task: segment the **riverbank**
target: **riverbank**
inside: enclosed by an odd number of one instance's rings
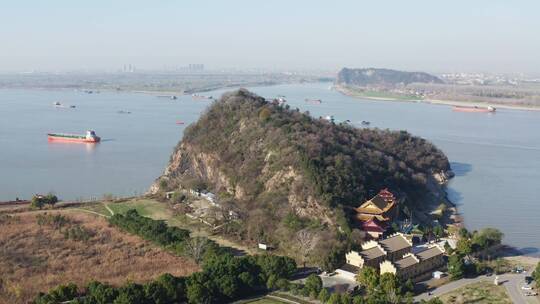
[[[456,106],[482,107],[493,106],[500,109],[506,109],[526,111],[540,111],[540,107],[523,105],[505,104],[495,102],[495,103],[460,101],[445,100],[429,99],[414,99],[402,98],[384,97],[380,97],[368,96],[355,91],[345,87],[339,85],[335,85],[331,88],[347,96],[353,97],[355,98],[379,101],[393,101],[415,103],[423,103],[435,105]]]

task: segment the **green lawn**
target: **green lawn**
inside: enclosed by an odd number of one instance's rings
[[[148,217],[155,219],[161,219],[166,220],[172,218],[172,212],[167,209],[167,205],[153,200],[140,199],[136,199],[125,202],[117,203],[107,203],[108,207],[115,213],[124,214],[131,209],[135,209],[140,215]]]
[[[512,302],[508,296],[504,287],[502,286],[496,286],[490,281],[484,281],[465,286],[443,295],[439,297],[445,304],[473,303],[482,304],[488,304],[492,303],[497,304],[511,304]]]

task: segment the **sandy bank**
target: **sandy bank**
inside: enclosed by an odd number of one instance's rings
[[[373,100],[390,101],[394,101],[414,103],[424,103],[436,105],[459,106],[473,106],[482,107],[493,106],[497,108],[503,109],[507,109],[527,111],[540,111],[540,107],[534,106],[521,105],[494,103],[477,102],[459,101],[428,99],[408,100],[395,98],[375,97],[365,96],[359,93],[357,93],[347,88],[337,85],[336,84],[333,88],[337,91],[345,95],[356,98],[362,99]]]

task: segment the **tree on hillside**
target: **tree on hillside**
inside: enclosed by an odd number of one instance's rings
[[[472,252],[472,244],[470,240],[468,239],[459,239],[456,245],[456,249],[458,253],[466,256],[470,255]]]
[[[45,197],[45,203],[50,205],[53,206],[58,202],[58,200],[57,196],[52,193],[48,193]]]
[[[451,278],[454,279],[458,279],[463,277],[465,272],[465,266],[463,260],[463,256],[455,253],[456,254],[452,254],[449,258],[448,265],[448,272]]]
[[[386,295],[388,303],[401,303],[401,290],[400,283],[398,279],[394,274],[390,273],[385,273],[380,276],[379,281],[379,285],[382,290]]]
[[[304,287],[305,288],[307,288],[309,293],[313,292],[317,294],[320,292],[323,286],[323,284],[322,279],[318,276],[314,274],[310,274],[312,275],[309,275],[305,282]]]
[[[45,204],[45,200],[44,200],[43,196],[39,195],[34,195],[31,200],[31,205],[30,205],[32,209],[41,209],[43,208]]]
[[[192,237],[185,242],[184,249],[187,255],[191,257],[198,263],[202,262],[203,257],[206,247],[208,244],[208,239],[203,237]]]
[[[319,241],[318,235],[312,231],[308,229],[302,229],[296,233],[296,237],[297,245],[299,252],[301,260],[302,258],[303,266],[305,267],[306,260],[311,251],[313,250]]]
[[[539,288],[540,290],[540,263],[539,261],[533,273],[533,277],[536,283],[537,288]]]
[[[358,273],[356,278],[359,283],[366,288],[369,292],[376,288],[379,284],[379,276],[378,272],[375,268],[366,266],[361,269]]]
[[[493,228],[484,228],[473,235],[472,240],[472,244],[478,249],[476,250],[481,250],[486,249],[492,246],[500,244],[504,235],[502,232],[497,229]]]

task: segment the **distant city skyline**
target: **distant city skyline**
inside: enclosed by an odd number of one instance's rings
[[[3,43],[0,53],[0,72],[46,71],[50,72],[79,70],[100,71],[122,70],[124,66],[130,64],[139,70],[158,70],[204,63],[204,69],[213,70],[225,68],[287,70],[337,70],[342,67],[376,67],[406,70],[419,70],[437,73],[450,72],[521,73],[540,75],[540,17],[540,1],[532,0],[505,1],[501,0],[453,1],[444,2],[423,0],[401,1],[268,1],[264,2],[242,0],[220,1],[108,1],[100,0],[84,2],[63,0],[49,1],[26,0],[2,4],[0,38]]]

